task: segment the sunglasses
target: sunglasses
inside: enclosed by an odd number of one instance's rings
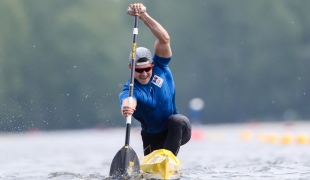
[[[142,69],[138,68],[140,69],[135,69],[135,72],[142,73],[145,71],[145,72],[149,72],[153,67],[154,66],[152,66],[145,68],[140,68]]]

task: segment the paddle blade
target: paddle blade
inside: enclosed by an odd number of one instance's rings
[[[136,153],[135,152],[130,146],[125,146],[119,150],[113,159],[110,169],[110,174],[109,174],[111,178],[122,179],[122,178],[131,177],[139,174],[140,172],[140,165],[139,160]]]

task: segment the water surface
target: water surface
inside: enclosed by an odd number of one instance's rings
[[[199,179],[203,180],[212,179],[228,179],[232,180],[255,179],[310,179],[310,141],[306,136],[309,131],[310,123],[304,122],[296,122],[292,123],[265,123],[213,125],[193,127],[193,137],[189,143],[181,147],[178,157],[183,161],[182,179]],[[113,128],[109,129],[96,129],[69,131],[34,132],[20,133],[0,133],[0,179],[11,180],[71,180],[82,179],[97,180],[107,179],[112,160],[118,150],[125,144],[125,128]],[[140,134],[140,128],[132,128],[130,144],[139,157],[143,155]]]

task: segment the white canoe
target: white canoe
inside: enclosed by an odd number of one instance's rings
[[[141,158],[140,159],[140,168],[143,173],[142,174],[143,178],[160,179],[176,179],[180,178],[181,174],[181,171],[182,163],[171,151],[163,149],[159,149],[161,150],[156,150],[154,151],[150,154]]]

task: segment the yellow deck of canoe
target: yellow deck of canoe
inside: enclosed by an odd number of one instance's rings
[[[176,157],[174,155],[171,151],[163,149],[159,149],[161,150],[156,150],[154,151],[150,154],[141,158],[140,159],[140,167],[143,173],[142,174],[144,178],[161,179],[177,179],[180,177],[181,173],[182,162]]]

